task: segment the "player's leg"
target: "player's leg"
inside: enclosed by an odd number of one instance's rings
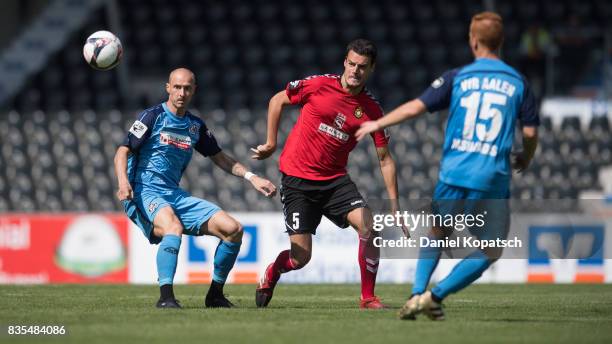
[[[289,236],[290,242],[290,250],[281,251],[275,260],[266,271],[266,279],[272,283],[276,283],[279,279],[281,274],[291,271],[300,269],[306,265],[311,259],[312,245],[312,234],[308,233],[297,233]]]
[[[463,289],[478,279],[487,268],[501,256],[502,249],[493,247],[484,250],[478,249],[473,252],[457,264],[448,276],[437,284],[431,291],[431,297],[433,301],[440,302],[446,297]],[[470,232],[480,239],[490,239],[494,240],[498,238],[502,239],[506,238],[509,228],[509,211],[507,199],[505,199],[507,193],[498,194],[496,193],[484,193],[480,191],[472,191],[472,199],[467,200],[466,212],[476,215],[477,213],[486,214],[485,219],[485,226],[482,228],[477,228]]]
[[[417,262],[415,277],[412,290],[412,295],[419,295],[425,292],[430,281],[432,275],[439,262],[441,254],[440,248],[434,247],[428,247],[424,248],[421,248]],[[440,239],[444,237],[445,231],[440,228],[432,228],[428,235],[429,239]]]
[[[359,236],[359,240],[358,261],[360,269],[361,281],[361,290],[360,307],[364,308],[379,309],[384,307],[374,293],[380,255],[380,249],[373,244],[375,236],[379,234],[373,230],[373,223],[372,214],[365,201],[350,178],[347,178],[345,181],[327,192],[325,202],[323,205],[323,214],[339,227],[345,228],[350,225],[355,228]]]
[[[300,269],[306,265],[311,259],[312,245],[312,234],[308,233],[294,233],[289,236],[291,246],[290,250],[286,250],[279,253],[275,261],[268,265],[256,291],[256,305],[259,307],[267,307],[272,298],[274,289],[282,274],[291,271]]]
[[[173,281],[176,270],[178,255],[181,243],[181,238],[183,231],[183,226],[170,205],[158,209],[153,221],[153,231],[155,236],[162,238],[157,253],[157,262],[158,278],[160,289],[160,299],[157,304],[157,307],[164,308],[180,308],[180,306],[176,301],[173,291]]]
[[[457,264],[453,269],[450,274],[429,291],[427,291],[421,295],[415,296],[417,304],[416,308],[421,311],[432,320],[444,320],[444,313],[442,309],[442,302],[449,294],[457,292],[463,289],[478,279],[482,274],[493,262],[482,250],[476,250]]]
[[[290,242],[290,250],[287,250],[280,252],[276,259],[266,271],[267,276],[269,281],[273,281],[275,283],[279,279],[281,274],[291,271],[300,269],[306,265],[311,259],[312,245],[312,234],[308,233],[297,233],[289,236]]]
[[[321,209],[318,204],[318,196],[316,191],[305,191],[283,187],[281,187],[281,200],[283,204],[283,211],[285,218],[285,225],[291,244],[290,249],[280,252],[274,262],[268,265],[256,291],[256,296],[255,300],[258,307],[266,307],[269,303],[272,297],[275,286],[280,278],[281,274],[304,267],[310,261],[312,248],[312,235],[316,233],[316,229],[319,224],[322,217]]]
[[[349,224],[357,231],[359,238],[358,260],[360,269],[361,281],[361,297],[360,308],[379,309],[384,307],[374,293],[380,255],[380,249],[374,245],[374,238],[379,234],[373,230],[373,223],[371,210],[366,207],[351,210],[346,217]]]
[[[439,262],[441,251],[438,247],[428,247],[420,249],[411,296],[402,307],[399,312],[399,318],[403,320],[415,320],[418,313],[422,311],[419,305],[420,299],[425,292],[430,281],[432,275]],[[440,228],[433,227],[427,236],[433,239],[439,239],[444,237],[448,232]]]
[[[441,257],[441,249],[437,247],[426,247],[420,249],[411,296],[399,311],[399,318],[405,320],[415,320],[417,314],[424,310],[420,304],[422,295],[425,295],[428,285]],[[435,189],[432,204],[432,211],[434,214],[444,216],[448,214],[452,215],[461,209],[461,199],[465,197],[464,189],[449,185],[439,181]],[[448,235],[451,229],[438,227],[433,227],[428,234],[429,239],[441,239]],[[440,304],[431,303],[427,309],[434,313],[442,312]],[[440,321],[443,317],[443,312],[438,317]]]
[[[461,199],[465,197],[465,189],[452,186],[442,182],[438,182],[435,189],[432,204],[432,211],[434,214],[444,216],[449,214],[452,215],[461,210],[460,204]],[[432,275],[439,262],[441,251],[439,247],[427,247],[420,250],[412,292],[412,296],[423,294],[426,290]],[[428,235],[432,239],[440,239],[449,234],[450,229],[446,229],[434,226]]]
[[[229,273],[233,267],[238,256],[242,240],[243,230],[242,225],[236,220],[224,211],[220,210],[213,215],[210,219],[201,226],[200,230],[200,234],[212,235],[220,239],[214,255],[214,270],[211,285],[205,299],[205,305],[208,307],[232,307],[233,305],[230,301],[226,299],[223,293],[223,288]]]

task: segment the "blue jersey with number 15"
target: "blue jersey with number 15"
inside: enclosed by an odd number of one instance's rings
[[[478,190],[503,192],[508,190],[511,177],[510,155],[512,147],[516,120],[523,126],[539,126],[539,118],[537,113],[533,94],[523,76],[499,59],[480,58],[471,64],[447,72],[433,82],[419,98],[432,113],[449,107],[449,114],[444,143],[439,179],[446,184]]]

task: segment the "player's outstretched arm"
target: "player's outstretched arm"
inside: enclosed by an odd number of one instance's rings
[[[399,123],[403,121],[417,116],[427,111],[425,104],[419,99],[414,99],[398,107],[376,121],[370,121],[362,123],[360,128],[355,135],[358,141],[362,140],[367,135],[371,133],[385,128]]]
[[[523,142],[523,151],[518,154],[514,156],[513,167],[519,174],[526,169],[529,165],[535,153],[537,147],[538,135],[537,127],[533,126],[524,126],[522,130]]]
[[[133,198],[133,191],[129,182],[127,174],[127,164],[128,156],[130,152],[129,148],[125,146],[120,146],[117,150],[114,158],[115,172],[117,177],[118,185],[117,197],[120,201]]]
[[[400,211],[399,204],[399,196],[396,169],[396,164],[387,146],[382,147],[377,147],[376,149],[381,172],[390,202],[390,208],[391,214],[396,214],[396,212]],[[407,228],[401,227],[404,233],[408,238],[410,236]]]
[[[394,160],[387,146],[382,147],[377,147],[376,149],[380,166],[381,171],[387,192],[390,200],[398,200],[398,187],[396,171],[396,165]],[[397,202],[392,203],[392,211],[400,210],[397,207]]]
[[[258,160],[262,160],[267,158],[275,152],[277,145],[277,136],[283,106],[291,104],[290,100],[285,91],[283,90],[274,95],[270,100],[268,109],[267,128],[267,139],[265,144],[260,145],[255,148],[250,148],[253,152],[252,158]]]
[[[251,182],[255,189],[263,194],[267,197],[273,197],[276,193],[276,186],[268,180],[258,176],[248,171],[245,166],[238,162],[233,158],[221,151],[214,155],[210,156],[211,160],[219,167],[225,171],[236,176],[245,178]]]

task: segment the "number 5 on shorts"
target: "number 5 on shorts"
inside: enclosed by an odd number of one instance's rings
[[[292,213],[293,226],[292,226],[294,230],[298,230],[299,228],[299,213],[297,212],[293,212],[295,213]]]

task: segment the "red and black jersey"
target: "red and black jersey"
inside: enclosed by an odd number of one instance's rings
[[[366,89],[357,95],[352,95],[343,90],[339,75],[320,75],[290,82],[287,86],[286,92],[292,104],[298,104],[302,105],[301,111],[296,123],[288,137],[280,158],[280,170],[287,175],[309,180],[330,180],[347,174],[346,169],[349,154],[357,144],[354,134],[363,122],[377,119],[383,116],[383,112],[379,104]],[[382,130],[371,134],[377,147],[382,147],[388,145],[388,138]]]

